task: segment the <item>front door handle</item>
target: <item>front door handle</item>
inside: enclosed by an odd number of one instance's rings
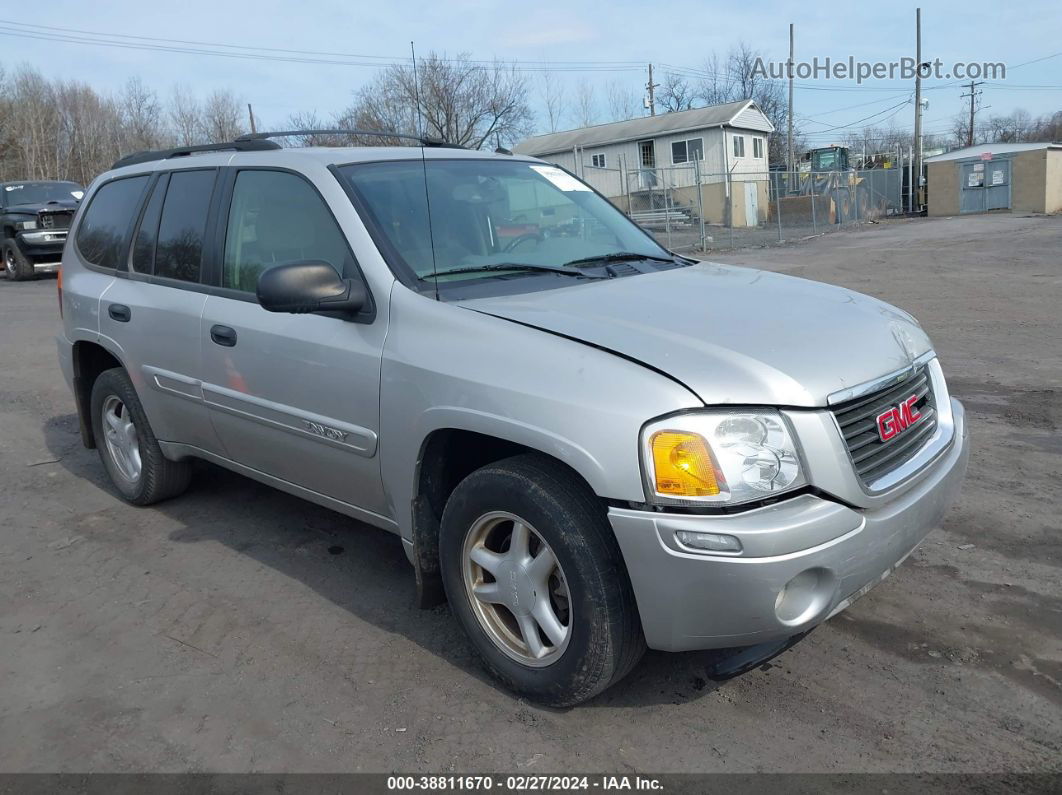
[[[235,330],[230,327],[219,325],[213,325],[210,330],[210,335],[213,342],[219,345],[230,347],[235,347],[237,340],[237,334]]]
[[[131,318],[131,310],[128,306],[119,304],[111,304],[108,308],[109,317],[118,322],[129,322]]]

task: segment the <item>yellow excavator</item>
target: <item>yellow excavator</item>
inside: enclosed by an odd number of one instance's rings
[[[851,164],[849,147],[832,145],[808,150],[798,165],[798,177],[794,186],[796,195],[817,197],[815,209],[825,204],[828,216],[820,220],[828,223],[840,223],[856,220],[870,220],[885,214],[887,204],[884,192],[876,189],[866,177]],[[892,163],[876,162],[862,164],[862,169],[889,168]]]

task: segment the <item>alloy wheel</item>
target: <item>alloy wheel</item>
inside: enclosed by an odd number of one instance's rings
[[[121,477],[132,483],[137,482],[141,476],[142,466],[138,435],[132,415],[125,403],[117,395],[110,395],[103,402],[102,415],[105,443],[110,457]]]
[[[564,573],[553,551],[541,535],[525,520],[508,512],[492,512],[482,516],[473,523],[466,535],[463,551],[463,578],[466,594],[480,625],[492,642],[511,658],[529,667],[544,667],[558,660],[568,645],[573,625],[570,594]]]

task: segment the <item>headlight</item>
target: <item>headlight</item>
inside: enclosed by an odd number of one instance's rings
[[[760,499],[806,485],[795,443],[783,418],[775,411],[721,410],[685,414],[651,422],[643,430],[641,447],[648,495],[653,503],[693,506],[704,504],[735,504]]]
[[[14,226],[16,230],[33,230],[37,228],[37,222],[34,220],[29,220],[25,221],[16,222]]]

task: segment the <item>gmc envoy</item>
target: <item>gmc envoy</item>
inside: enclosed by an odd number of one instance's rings
[[[789,276],[686,259],[665,249],[576,176],[538,159],[414,141],[414,146],[280,148],[277,132],[221,144],[131,155],[91,184],[73,222],[61,263],[59,361],[75,396],[85,445],[96,448],[117,492],[137,506],[173,497],[188,486],[190,459],[204,459],[398,535],[413,568],[422,605],[447,602],[489,670],[510,689],[542,703],[563,707],[589,699],[628,673],[647,647],[667,651],[752,647],[753,656],[788,643],[843,609],[897,567],[934,527],[960,487],[969,454],[963,407],[951,397],[931,342],[911,315],[866,295]]]

